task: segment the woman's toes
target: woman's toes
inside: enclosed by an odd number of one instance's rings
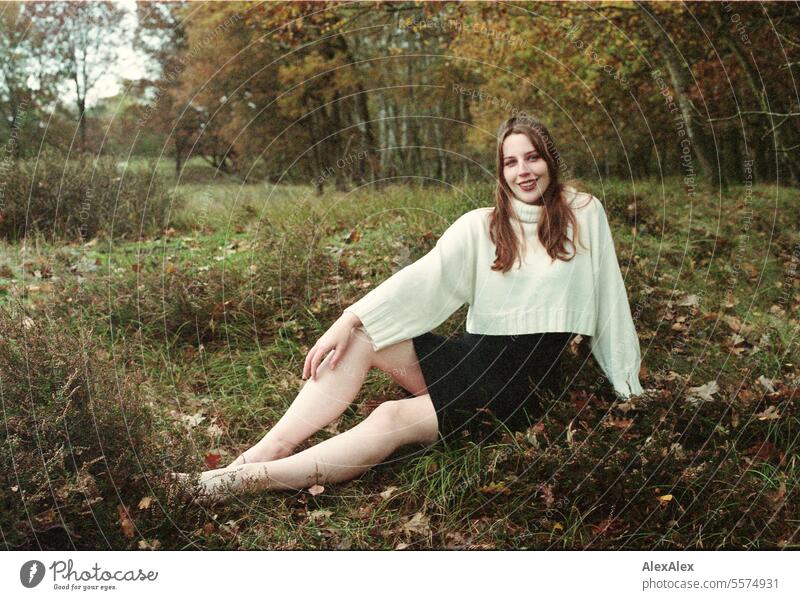
[[[187,473],[171,473],[168,473],[168,481],[174,484],[182,502],[190,502],[197,496],[200,491],[200,479],[198,475],[194,475]]]

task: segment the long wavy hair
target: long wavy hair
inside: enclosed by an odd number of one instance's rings
[[[553,139],[546,127],[538,120],[527,115],[511,117],[500,125],[497,136],[496,169],[497,182],[496,193],[496,205],[490,216],[489,226],[491,239],[496,247],[496,259],[491,268],[496,271],[508,272],[518,259],[522,265],[523,248],[519,242],[524,240],[523,230],[520,224],[520,239],[515,235],[511,219],[515,216],[511,199],[513,194],[504,177],[503,146],[505,139],[512,134],[525,134],[539,153],[546,161],[550,182],[542,197],[543,208],[538,227],[538,238],[553,261],[557,259],[570,261],[578,250],[568,236],[567,226],[572,225],[574,239],[580,240],[577,220],[566,198],[566,189],[569,185],[579,191],[583,191],[581,184],[575,179],[562,183],[559,176],[560,155]],[[572,244],[573,254],[568,257],[566,245]]]

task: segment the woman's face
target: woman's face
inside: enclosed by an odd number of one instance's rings
[[[508,135],[503,143],[503,172],[505,180],[517,199],[527,203],[539,203],[550,183],[549,171],[546,162],[533,145],[527,135],[520,133]]]

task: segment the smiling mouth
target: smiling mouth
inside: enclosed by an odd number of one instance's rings
[[[528,182],[518,184],[520,188],[526,191],[532,191],[536,188],[538,180],[535,179]]]

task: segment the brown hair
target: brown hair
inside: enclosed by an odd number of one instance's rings
[[[578,250],[567,234],[567,228],[571,223],[574,233],[573,238],[579,240],[577,219],[566,200],[567,183],[560,182],[558,164],[560,155],[547,128],[538,119],[526,115],[512,117],[503,122],[498,131],[497,140],[496,167],[497,182],[496,193],[496,205],[490,216],[489,227],[491,240],[496,246],[496,258],[491,270],[508,272],[516,260],[522,261],[522,249],[512,227],[513,207],[511,201],[513,194],[505,181],[503,159],[503,144],[508,135],[521,133],[526,135],[547,164],[550,182],[542,197],[543,209],[538,228],[538,238],[552,259],[572,260],[575,254],[567,258],[566,243],[571,244],[574,251]],[[578,181],[570,180],[567,184],[579,191],[583,188]]]

